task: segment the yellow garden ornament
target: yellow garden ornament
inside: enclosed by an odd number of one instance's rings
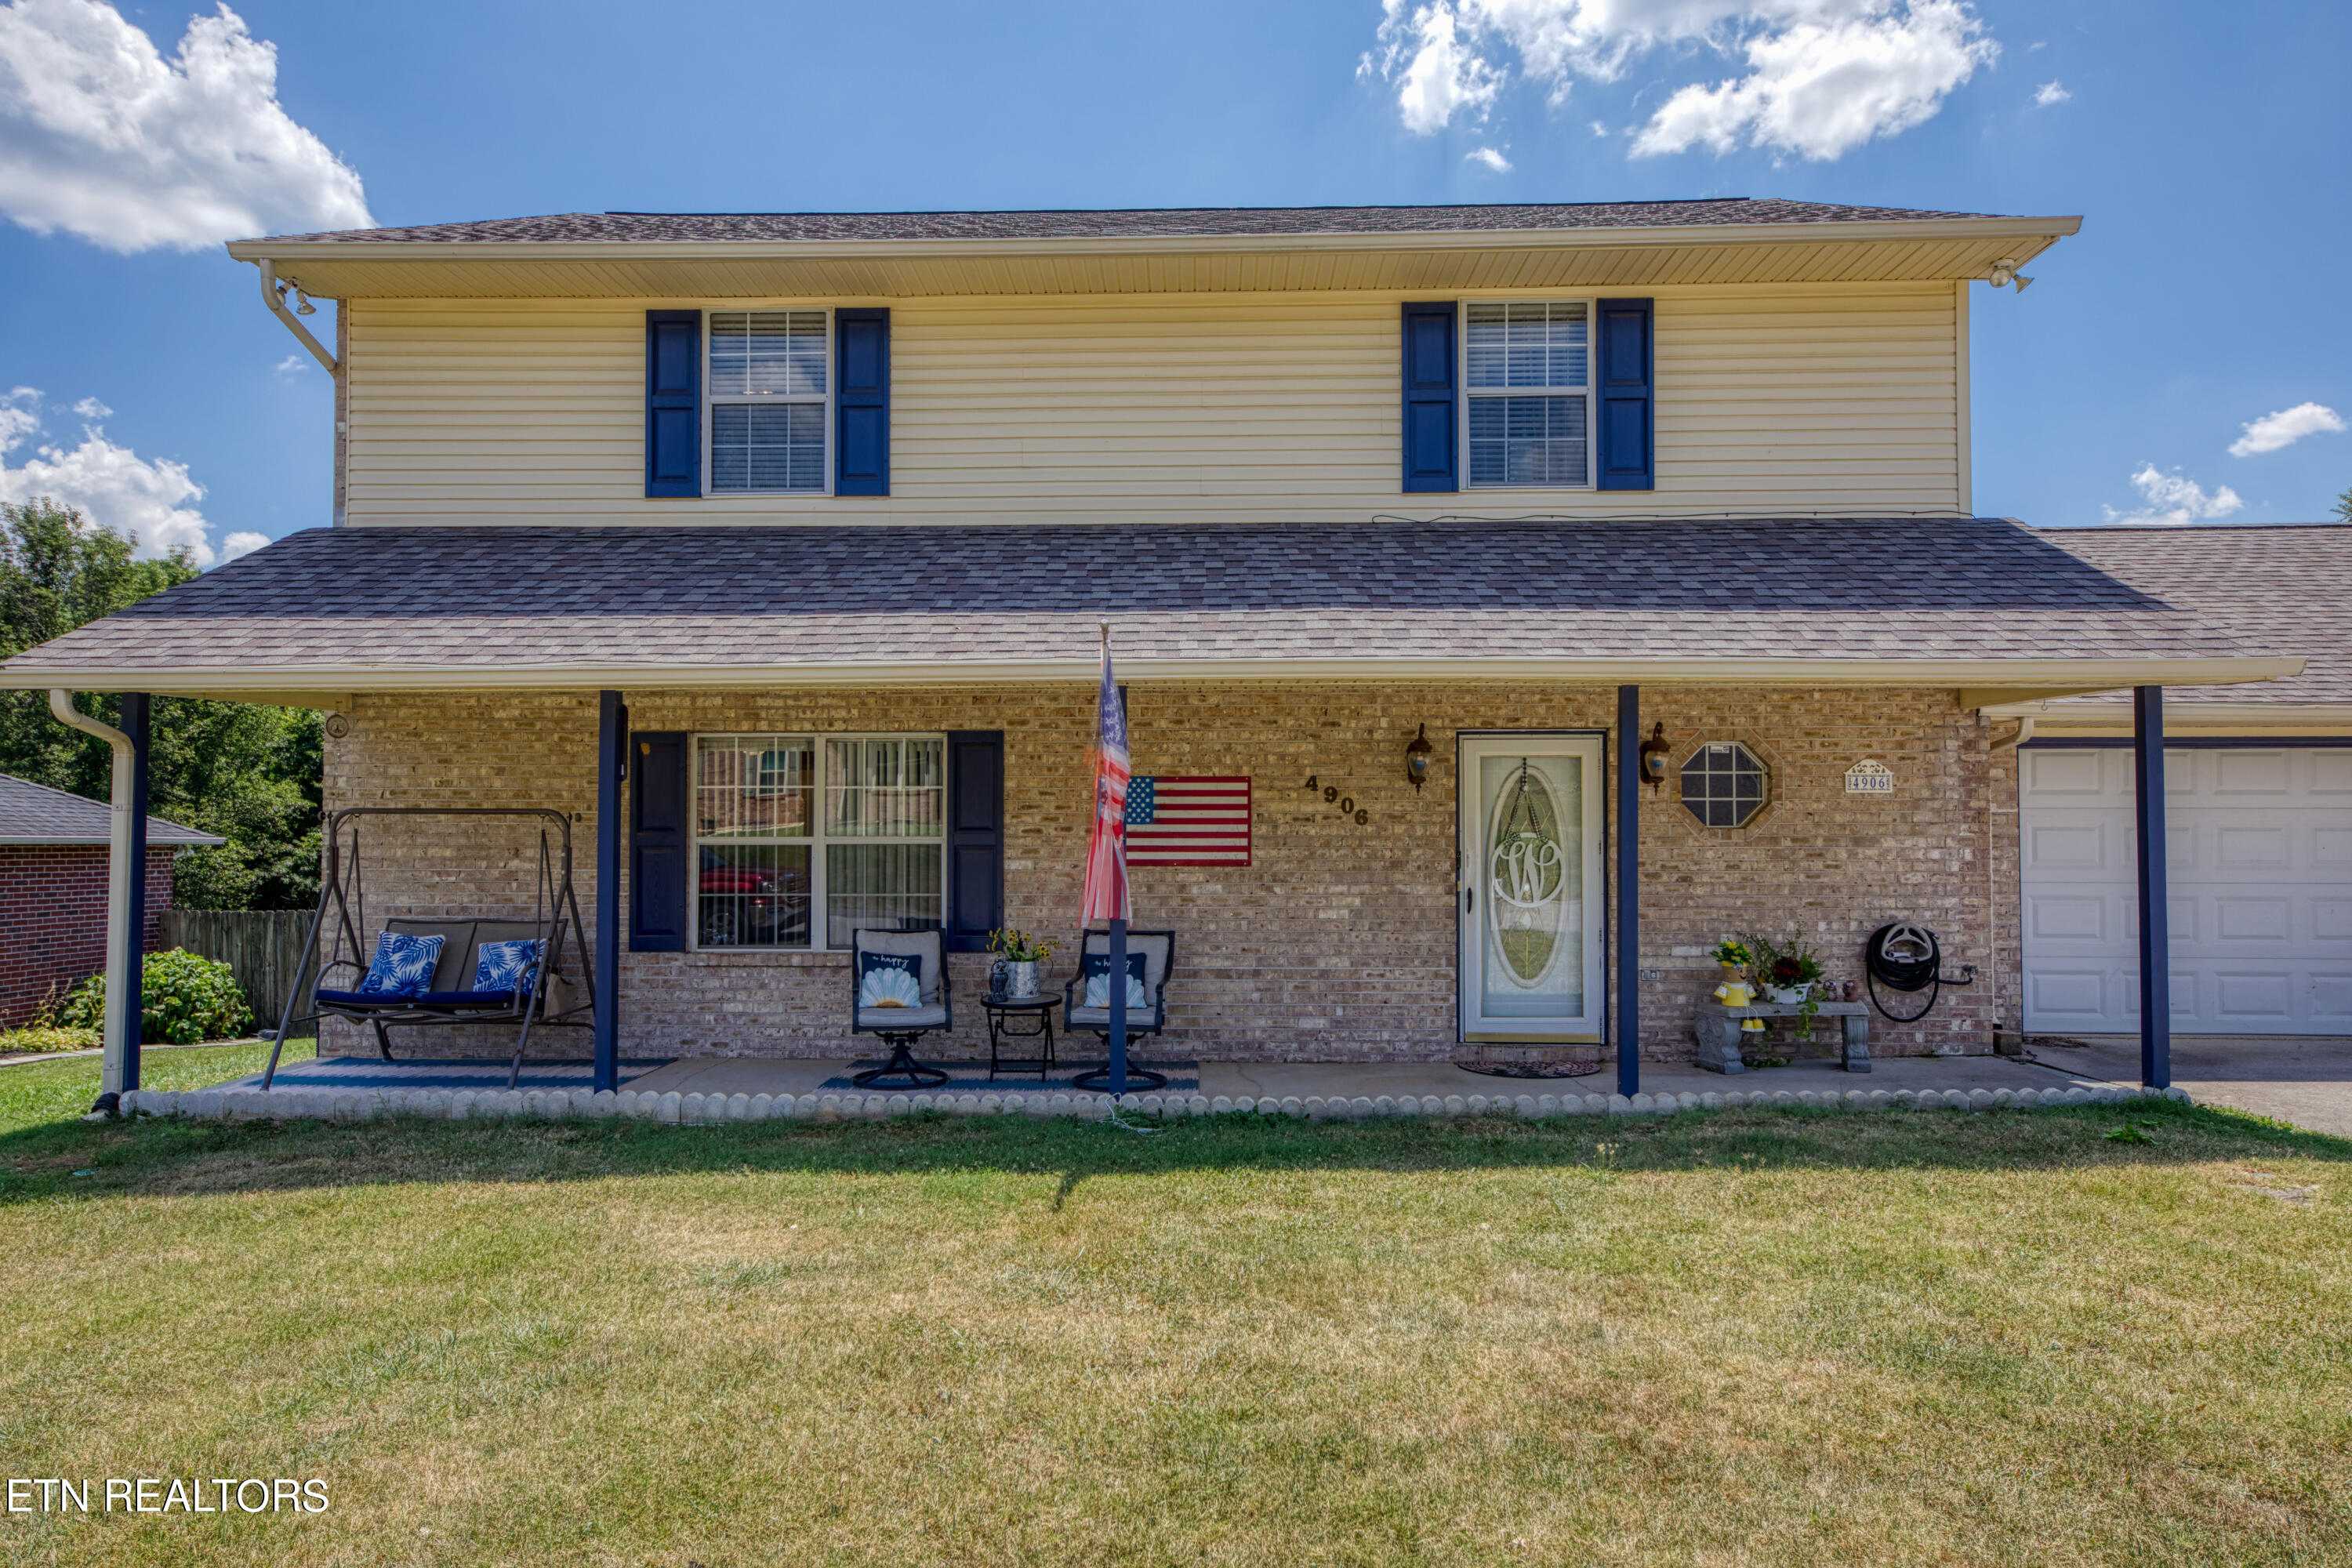
[[[1743,1007],[1753,1005],[1756,988],[1741,978],[1727,979],[1713,991],[1714,997],[1727,1007]],[[1763,1019],[1751,1017],[1741,1020],[1742,1032],[1763,1032],[1765,1027]]]

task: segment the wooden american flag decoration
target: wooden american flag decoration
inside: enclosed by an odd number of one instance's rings
[[[1251,779],[1244,777],[1134,776],[1128,782],[1125,854],[1129,865],[1250,866],[1252,848]]]

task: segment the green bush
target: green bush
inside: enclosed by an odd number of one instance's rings
[[[95,1028],[67,1028],[36,1024],[21,1028],[0,1032],[0,1055],[21,1054],[44,1054],[97,1048],[100,1043],[100,1031]]]
[[[142,1041],[152,1044],[192,1044],[207,1040],[242,1037],[253,1026],[254,1015],[228,964],[176,949],[146,954],[143,966]],[[104,975],[99,973],[79,984],[60,1011],[59,1022],[68,1026],[101,1027],[104,1011]]]

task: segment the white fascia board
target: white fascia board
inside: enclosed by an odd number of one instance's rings
[[[2079,216],[1863,221],[1580,229],[1411,231],[1226,236],[1028,237],[995,239],[635,241],[297,241],[263,239],[230,242],[229,256],[245,262],[468,260],[608,261],[624,257],[645,260],[1068,257],[1086,254],[1172,256],[1370,251],[1455,251],[1899,241],[1986,237],[2037,242],[2037,250],[2079,231]]]
[[[2165,715],[2167,729],[2243,727],[2283,732],[2311,725],[2333,726],[2352,725],[2352,704],[2210,702],[2168,703]],[[1987,717],[2004,720],[2028,718],[2062,724],[2131,724],[2131,708],[2125,701],[2049,700],[1988,705],[1980,710]]]
[[[108,847],[110,842],[110,836],[32,835],[20,836],[0,834],[0,847]],[[148,841],[149,849],[217,847],[227,842],[224,837],[206,836],[159,837],[151,832]]]
[[[1119,658],[1120,674],[1132,680],[1281,680],[1293,682],[1488,680],[1594,685],[1633,683],[2021,688],[2106,689],[2146,684],[2174,686],[2237,684],[2300,674],[2300,658],[2083,660],[1581,658],[1480,658],[1390,657],[1346,658],[1171,658],[1129,656]],[[329,689],[338,693],[546,689],[731,689],[856,685],[919,686],[1092,681],[1099,679],[1099,662],[1090,656],[1076,659],[933,662],[856,662],[712,666],[647,663],[502,663],[493,666],[299,666],[48,668],[11,667],[0,671],[0,685],[89,690],[155,690],[217,697]]]

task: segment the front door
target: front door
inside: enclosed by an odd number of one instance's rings
[[[1602,924],[1602,737],[1598,734],[1522,733],[1461,735],[1458,745],[1460,984],[1463,1038],[1486,1042],[1597,1040],[1601,1037],[1604,949]]]

